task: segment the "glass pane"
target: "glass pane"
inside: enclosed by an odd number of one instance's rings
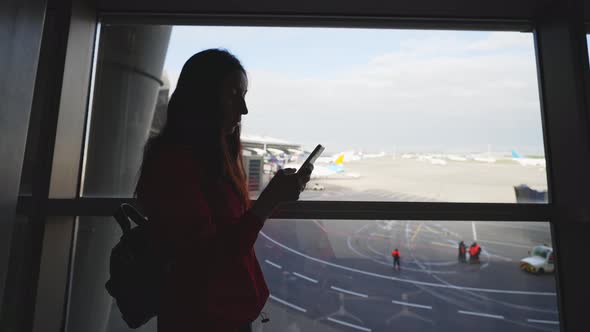
[[[249,153],[264,160],[262,179],[270,177],[279,167],[299,167],[306,155],[297,151],[310,152],[319,142],[327,148],[316,164],[315,178],[301,198],[309,200],[354,200],[488,202],[546,201],[547,188],[542,130],[532,33],[514,32],[436,31],[243,27],[174,27],[165,66],[173,88],[184,61],[195,52],[212,47],[226,47],[240,58],[248,71],[250,84],[247,97],[250,113],[243,118],[243,143]],[[519,199],[515,193],[515,186],[523,185]]]
[[[538,257],[536,251],[552,252],[552,241],[549,222],[489,222],[388,220],[376,221],[315,220],[275,220],[267,221],[254,246],[271,294],[263,310],[270,319],[268,323],[254,322],[254,331],[439,331],[559,331],[554,256]],[[128,331],[115,304],[105,290],[110,252],[122,233],[111,217],[81,217],[78,230],[69,311],[68,332]],[[470,247],[475,241],[480,247],[479,260],[471,259]],[[392,252],[396,248],[400,254],[400,269],[393,269]],[[458,244],[462,241],[466,244],[465,261],[460,260]],[[157,331],[154,319],[138,331]]]
[[[535,251],[552,252],[549,222],[474,222],[410,221],[272,220],[266,224],[256,244],[256,251],[272,295],[264,309],[272,321],[265,324],[255,322],[259,331],[459,331],[559,331],[559,324],[553,261],[535,255]],[[480,247],[479,260],[470,257],[471,246],[475,241]],[[394,268],[392,253],[397,248],[400,254],[400,268]],[[459,241],[466,243],[465,260],[459,255]]]
[[[317,162],[312,181],[301,197],[306,200],[438,201],[451,202],[547,202],[547,182],[533,40],[532,33],[505,32],[322,28],[150,26],[109,25],[102,28],[98,56],[84,188],[85,196],[129,196],[134,187],[141,159],[142,146],[150,133],[157,134],[165,121],[167,97],[174,91],[182,65],[191,55],[204,49],[218,47],[227,48],[241,60],[249,75],[247,101],[250,113],[242,119],[242,140],[253,199],[279,168],[298,167],[317,143],[323,144],[327,149]]]
[[[143,154],[143,147],[150,134],[158,131],[160,127],[159,117],[154,118],[155,111],[167,103],[167,81],[162,77],[162,70],[170,35],[171,27],[165,26],[102,25],[100,34],[93,85],[92,101],[84,165],[82,194],[86,196],[131,197],[134,191]],[[166,96],[162,101],[161,94]]]
[[[109,260],[112,248],[118,243],[122,234],[120,227],[112,217],[79,217],[79,221],[75,247],[74,270],[72,275],[68,319],[66,332],[121,332],[131,330],[122,319],[116,303],[105,289],[105,284],[109,277]],[[145,325],[135,330],[143,332],[157,332],[157,319],[152,319]]]

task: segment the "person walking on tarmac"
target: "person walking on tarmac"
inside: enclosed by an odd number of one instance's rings
[[[459,244],[458,253],[458,258],[459,262],[466,262],[466,246],[464,242],[462,240]]]
[[[401,270],[400,261],[400,253],[398,249],[396,247],[392,252],[391,254],[393,258],[393,268],[399,270],[397,271]]]
[[[471,246],[469,250],[470,256],[470,263],[479,263],[479,256],[481,252],[481,247],[475,241]]]

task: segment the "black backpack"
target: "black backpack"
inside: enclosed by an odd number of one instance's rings
[[[137,328],[149,321],[153,317],[158,315],[162,289],[165,275],[171,266],[161,256],[154,252],[149,242],[149,221],[130,204],[124,203],[117,210],[114,215],[117,222],[122,228],[123,234],[118,242],[112,250],[110,258],[110,278],[105,285],[107,291],[115,299],[123,319],[130,328]],[[131,228],[131,221],[138,226]]]

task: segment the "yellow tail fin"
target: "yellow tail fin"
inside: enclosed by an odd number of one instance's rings
[[[335,160],[335,164],[340,165],[344,164],[343,163],[344,158],[344,154],[342,154]]]

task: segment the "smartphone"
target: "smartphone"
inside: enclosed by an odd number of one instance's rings
[[[320,155],[324,150],[325,148],[320,144],[318,144],[314,150],[311,153],[302,165],[297,171],[297,173],[306,166],[310,164],[313,164]]]

